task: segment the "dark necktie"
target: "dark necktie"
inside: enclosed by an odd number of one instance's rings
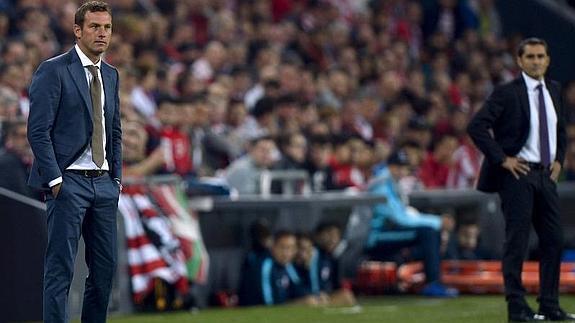
[[[97,166],[101,168],[104,162],[103,130],[102,117],[101,88],[101,84],[98,75],[98,67],[94,65],[86,66],[92,75],[92,80],[90,84],[90,90],[93,109],[92,117],[93,125],[93,131],[91,143],[92,151],[92,159]]]
[[[547,118],[546,107],[544,98],[544,94],[542,84],[539,84],[536,88],[539,92],[539,105],[538,109],[539,113],[539,133],[540,149],[540,153],[541,163],[547,168],[550,164],[550,153],[549,136]]]

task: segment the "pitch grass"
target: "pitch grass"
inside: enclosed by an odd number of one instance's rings
[[[300,306],[259,307],[249,308],[235,308],[227,309],[213,308],[192,312],[181,312],[177,313],[136,315],[124,317],[113,317],[108,321],[112,323],[178,323],[182,322],[221,323],[292,323],[296,322],[311,323],[346,323],[395,322],[399,323],[422,322],[438,322],[442,323],[457,322],[467,323],[482,322],[507,322],[505,302],[502,295],[496,296],[464,296],[454,299],[434,299],[411,296],[389,296],[383,297],[361,298],[357,307],[347,308],[312,308]],[[562,295],[561,304],[567,310],[575,313],[575,295]],[[530,296],[528,301],[534,309],[538,308],[534,297]]]

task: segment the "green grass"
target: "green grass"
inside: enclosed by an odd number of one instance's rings
[[[171,323],[190,322],[213,323],[291,323],[295,322],[316,323],[347,323],[390,322],[406,323],[413,322],[439,322],[443,323],[456,322],[472,323],[477,322],[506,322],[506,307],[503,296],[465,296],[454,299],[434,299],[411,296],[387,296],[387,297],[360,298],[360,306],[352,308],[312,308],[301,306],[258,307],[248,308],[238,308],[226,309],[212,308],[195,312],[184,312],[164,314],[157,314],[135,315],[124,317],[113,317],[108,321],[112,323],[154,323],[167,322]],[[562,295],[561,304],[566,310],[575,311],[575,295]],[[528,301],[534,309],[538,309],[534,297],[529,297]]]

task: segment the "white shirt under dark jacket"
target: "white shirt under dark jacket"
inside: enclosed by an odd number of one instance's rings
[[[67,169],[86,170],[95,170],[100,169],[105,170],[109,170],[109,166],[106,158],[101,168],[100,168],[92,161],[92,149],[90,143],[77,160],[72,163]],[[85,70],[86,78],[89,89],[92,79],[92,75],[86,66],[94,65],[98,67],[98,76],[100,80],[102,107],[104,107],[105,101],[105,93],[103,87],[103,81],[101,73],[101,59],[95,64],[84,54],[76,43],[75,49]],[[106,137],[105,126],[104,109],[102,109],[102,118],[104,153],[104,158],[106,155]],[[62,177],[59,177],[49,182],[49,188],[62,182]]]
[[[551,162],[555,161],[557,148],[557,117],[555,108],[549,92],[544,81],[540,81],[532,78],[523,72],[522,75],[526,85],[529,100],[530,120],[530,128],[528,138],[525,144],[517,156],[529,162],[537,163],[541,162],[540,152],[539,121],[539,91],[536,87],[540,84],[542,84],[547,117],[549,139],[550,157]]]

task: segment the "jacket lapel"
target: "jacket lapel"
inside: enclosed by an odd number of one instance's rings
[[[78,89],[87,109],[91,118],[92,114],[92,106],[91,99],[89,93],[88,83],[86,77],[85,71],[77,54],[73,48],[69,51],[70,59],[70,63],[67,67],[73,79],[75,84]]]
[[[520,100],[521,109],[527,118],[527,120],[530,120],[530,110],[528,94],[526,85],[524,80],[522,76],[521,76],[515,81],[516,85],[516,89],[518,93],[517,93]]]

